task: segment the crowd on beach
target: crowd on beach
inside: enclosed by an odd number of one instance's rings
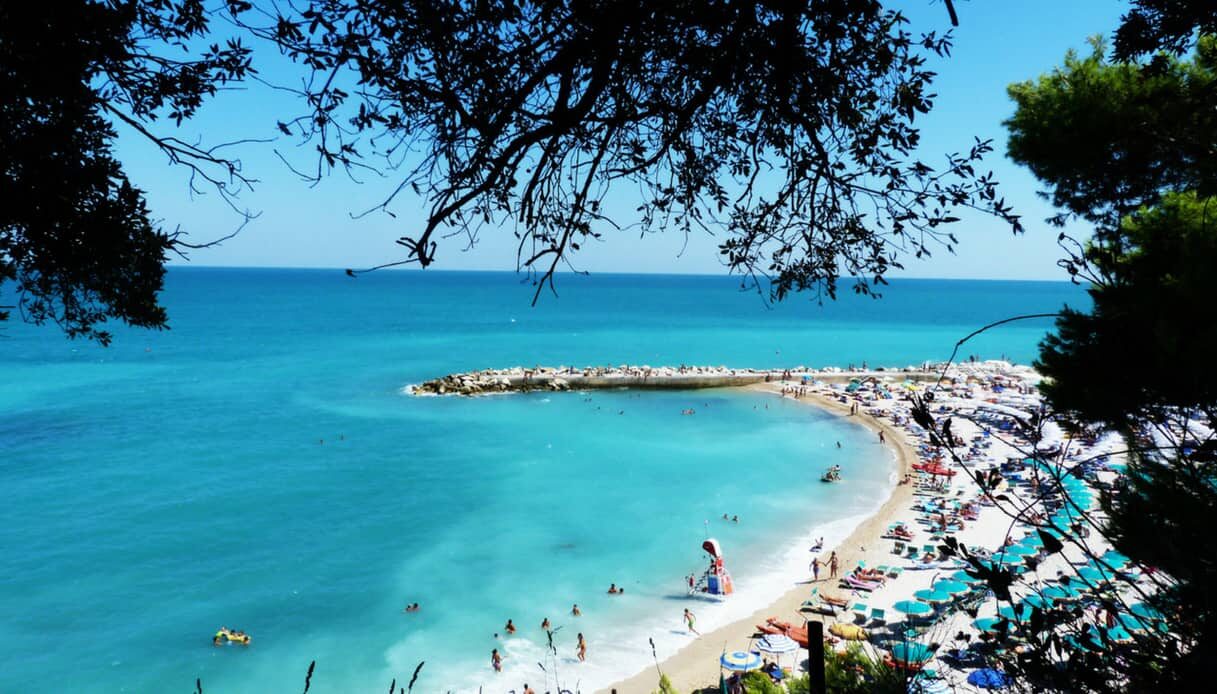
[[[899,373],[831,384],[790,372],[773,390],[784,397],[818,399],[875,427],[882,442],[886,431],[899,431],[918,459],[898,484],[910,487],[909,501],[889,518],[879,546],[855,553],[845,566],[836,550],[826,560],[815,555],[808,566],[812,586],[795,616],[774,617],[757,627],[761,632],[791,636],[807,647],[808,630],[795,624],[822,621],[827,642],[839,650],[858,643],[893,667],[924,674],[923,691],[976,692],[1010,676],[994,668],[993,649],[1009,647],[995,638],[1039,606],[1081,606],[1080,634],[1098,644],[1119,643],[1132,629],[1146,629],[1145,606],[1136,615],[1112,610],[1110,596],[1136,583],[1138,571],[1099,537],[1091,537],[1089,553],[1047,546],[1066,534],[1087,534],[1083,514],[1096,515],[1098,496],[1118,478],[1125,442],[1112,432],[1065,432],[1058,425],[1029,426],[1039,408],[1036,374],[1028,368],[971,359],[950,369],[939,386],[898,381]],[[944,544],[949,536],[964,546],[986,566],[1009,568],[1017,578],[1010,601],[997,600],[971,565]],[[925,399],[934,418],[953,421],[948,439],[933,440],[913,419],[914,396]],[[1026,508],[1022,515],[1011,513],[1010,508]],[[1133,583],[1111,580],[1117,575]]]

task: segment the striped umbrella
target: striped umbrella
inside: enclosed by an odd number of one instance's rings
[[[762,653],[781,654],[797,651],[800,647],[793,639],[783,634],[770,634],[759,640],[756,645],[756,649]]]
[[[925,602],[910,600],[897,601],[892,608],[909,616],[927,616],[933,612],[933,607]]]
[[[743,672],[757,669],[762,665],[761,657],[755,653],[740,651],[725,653],[720,657],[720,663],[722,667],[729,670]]]

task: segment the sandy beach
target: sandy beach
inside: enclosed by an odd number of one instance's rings
[[[818,583],[808,580],[794,585],[776,601],[747,617],[704,634],[661,663],[660,668],[681,692],[692,692],[705,687],[717,687],[719,674],[716,664],[725,646],[733,647],[746,643],[758,632],[755,626],[773,615],[800,625],[806,616],[798,610],[813,587],[831,588],[837,581],[827,578],[828,569],[825,565]],[[838,547],[824,547],[819,556],[825,560],[834,549],[838,555],[842,572],[861,561],[880,563],[890,555],[880,544],[881,537],[895,517],[910,508],[913,488],[907,484],[895,487],[878,511],[858,526]],[[867,414],[850,415],[848,406],[817,393],[809,393],[799,397],[799,401],[825,410],[878,432],[883,431],[887,444],[895,451],[898,476],[903,477],[917,459],[917,451],[905,430]],[[633,677],[599,691],[623,694],[649,694],[658,687],[658,675],[652,665]],[[784,383],[770,382],[746,386],[750,389],[780,396]],[[820,616],[810,615],[810,619],[823,620]]]
[[[1029,368],[997,361],[954,365],[934,394],[931,417],[952,422],[953,462],[911,418],[911,392],[926,392],[924,384],[896,380],[897,373],[853,377],[847,386],[838,378],[830,382],[810,374],[784,373],[786,379],[751,385],[749,389],[795,399],[881,433],[895,452],[899,477],[909,481],[896,486],[881,506],[838,545],[821,548],[821,562],[835,550],[839,559],[839,578],[829,578],[825,567],[817,584],[808,579],[792,584],[780,598],[749,616],[695,638],[658,666],[679,692],[717,691],[720,676],[719,657],[725,651],[748,650],[770,616],[798,627],[807,619],[825,622],[825,628],[838,623],[866,625],[870,638],[864,647],[874,658],[888,658],[893,639],[906,640],[911,632],[922,636],[918,667],[935,670],[938,686],[961,692],[982,691],[965,680],[977,669],[972,646],[984,647],[985,632],[1003,610],[1010,615],[1044,601],[1087,604],[1079,629],[1104,619],[1111,630],[1116,614],[1104,612],[1092,593],[1119,590],[1092,576],[1104,569],[1117,572],[1128,563],[1101,538],[1091,537],[1089,550],[1068,546],[1063,550],[1045,551],[1042,533],[1009,508],[1035,502],[1044,513],[1037,522],[1068,528],[1073,520],[1070,504],[1094,510],[1095,485],[1110,484],[1119,474],[1126,445],[1116,432],[1100,432],[1074,439],[1053,422],[1037,429],[1033,440],[1023,425],[1039,407],[1038,375]],[[1021,575],[1011,598],[1001,604],[972,575],[952,576],[969,565],[939,553],[941,538],[950,536],[969,548],[972,554],[1009,567]],[[653,666],[600,692],[648,694],[657,688],[658,673]],[[799,612],[814,591],[849,601],[850,608],[828,616]],[[1048,451],[1073,473],[1038,468],[1032,452]],[[985,474],[992,492],[982,492],[973,475]],[[865,572],[849,586],[839,579],[856,570]],[[911,619],[903,609],[921,609],[929,619]],[[1132,582],[1147,580],[1133,569],[1124,569]],[[898,539],[890,530],[899,523],[908,537]],[[1069,584],[1084,573],[1093,577]]]

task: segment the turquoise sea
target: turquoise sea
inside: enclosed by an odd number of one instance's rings
[[[704,630],[763,605],[804,575],[811,536],[841,537],[878,504],[892,482],[892,459],[866,431],[800,404],[740,391],[563,393],[463,399],[410,397],[403,386],[454,371],[517,365],[698,364],[748,367],[906,365],[947,358],[956,340],[987,322],[1086,302],[1083,291],[1066,283],[894,280],[880,301],[851,295],[822,305],[797,297],[773,308],[724,277],[592,275],[560,277],[560,294],[529,308],[532,287],[508,273],[383,272],[350,280],[337,271],[174,268],[165,293],[173,329],[162,333],[119,329],[111,348],[67,340],[53,329],[10,323],[0,327],[0,634],[6,647],[0,691],[181,692],[250,692],[300,691],[310,661],[317,661],[310,692],[384,691],[394,677],[401,686],[424,660],[414,692],[543,690],[592,690],[651,664],[650,637],[662,659],[687,641],[679,617],[690,606]],[[687,600],[682,577],[705,566],[700,544],[708,533],[720,539],[740,592],[722,604]],[[960,354],[1029,361],[1049,322],[1007,325],[968,344]],[[209,638],[222,624],[252,633],[253,646],[213,648]],[[539,623],[546,616],[557,626],[558,659],[545,657]],[[838,461],[847,470],[845,484],[821,485],[819,472]],[[507,654],[505,674],[492,674],[488,658],[493,647]],[[589,640],[589,662],[573,661],[577,632]],[[521,631],[496,640],[510,617]],[[627,588],[621,597],[604,594],[611,581]],[[403,615],[403,605],[418,601],[422,611]]]

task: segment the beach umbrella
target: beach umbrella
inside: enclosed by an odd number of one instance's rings
[[[1011,620],[1020,622],[1027,621],[1030,617],[1032,608],[1024,603],[1019,605],[1017,612],[1013,606],[1003,606],[999,608],[998,613],[1001,616]]]
[[[761,658],[758,654],[749,652],[738,651],[723,654],[720,659],[720,664],[724,669],[740,672],[744,672],[760,668],[762,663]]]
[[[933,590],[953,595],[969,591],[970,586],[962,582],[946,579],[942,579],[935,582],[932,586]]]
[[[997,616],[992,617],[985,617],[974,620],[973,625],[982,632],[998,632],[1001,624],[1009,624],[1009,620],[1003,617]]]
[[[1070,601],[1078,599],[1080,592],[1076,587],[1070,586],[1055,585],[1046,587],[1039,591],[1039,596],[1051,601]]]
[[[1109,550],[1103,555],[1102,560],[1107,564],[1118,570],[1122,568],[1130,562],[1129,558],[1116,550]]]
[[[783,654],[796,651],[801,647],[793,639],[783,634],[770,634],[759,640],[756,645],[756,650],[763,653],[778,654]]]
[[[914,597],[920,600],[933,604],[942,604],[952,601],[952,596],[944,592],[927,589],[915,591]]]
[[[1019,557],[1035,555],[1039,553],[1039,549],[1020,544],[1016,544],[1005,548],[997,553],[1003,553],[1008,556],[1019,556]]]
[[[967,683],[977,687],[988,689],[995,689],[1007,687],[1012,683],[1012,678],[1007,674],[1003,672],[989,668],[977,670],[969,674],[967,678]]]
[[[1099,567],[1089,566],[1085,566],[1077,570],[1078,577],[1091,584],[1095,584],[1110,580],[1115,576],[1112,573]]]
[[[910,600],[902,600],[897,602],[893,605],[893,609],[909,616],[927,616],[933,612],[933,607],[925,602]]]
[[[955,581],[974,584],[982,582],[981,579],[971,576],[964,570],[960,570],[951,575],[949,578]]]
[[[1038,608],[1042,610],[1051,607],[1053,601],[1052,600],[1041,595],[1031,595],[1022,600],[1022,604],[1030,608]]]
[[[1135,604],[1130,607],[1130,612],[1136,616],[1151,620],[1159,620],[1163,619],[1163,615],[1159,611],[1144,602]]]
[[[906,666],[914,665],[919,665],[929,660],[933,657],[933,649],[929,646],[925,644],[914,642],[910,643],[903,642],[894,644],[891,648],[892,659],[899,665]]]

